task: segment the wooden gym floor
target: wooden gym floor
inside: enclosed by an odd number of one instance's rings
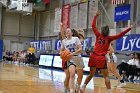
[[[28,66],[19,65],[7,63],[0,63],[0,93],[62,93],[63,87],[63,83],[65,75],[63,72],[55,70],[51,70],[46,68],[46,69],[39,68],[35,68]],[[117,83],[117,80],[113,79],[111,79],[111,81],[113,93],[140,93],[140,84],[128,83],[127,84],[127,85],[122,88],[118,88],[116,87]],[[106,93],[106,90],[103,78],[99,77],[94,77],[94,81],[92,80],[88,85],[86,91],[86,93]],[[86,76],[84,75],[83,81],[85,80]]]

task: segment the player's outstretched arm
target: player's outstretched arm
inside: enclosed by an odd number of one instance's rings
[[[60,33],[63,41],[64,38],[65,40],[64,28],[63,30],[63,25],[64,24],[60,23]]]
[[[109,36],[110,41],[115,40],[122,37],[123,36],[127,33],[133,28],[137,26],[135,25],[136,24],[132,25],[125,30],[118,34],[117,35]]]

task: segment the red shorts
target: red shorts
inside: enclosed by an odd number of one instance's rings
[[[91,53],[90,56],[88,64],[89,67],[95,67],[99,69],[106,69],[107,67],[106,61],[106,57],[104,56],[94,54],[96,53]]]
[[[62,69],[66,69],[67,68],[66,64],[67,62],[63,60],[62,61]]]

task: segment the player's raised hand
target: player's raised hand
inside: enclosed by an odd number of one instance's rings
[[[102,14],[100,13],[102,12],[98,11],[96,12],[96,16],[98,16]]]
[[[135,28],[136,26],[136,24],[134,24],[129,27],[131,28]]]

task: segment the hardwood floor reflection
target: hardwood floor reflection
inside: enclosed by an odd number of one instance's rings
[[[38,68],[34,68],[29,66],[18,65],[6,63],[4,64],[0,63],[0,93],[62,93],[63,87],[63,83],[65,75],[63,72],[54,70]],[[102,78],[95,77],[93,82],[93,79],[88,85],[86,91],[86,93],[106,93],[106,89],[104,83],[104,79]],[[111,79],[112,89],[113,89],[113,93],[140,93],[140,84],[128,83],[127,84],[124,88],[116,88],[117,80],[115,80]],[[85,80],[86,76],[84,76],[83,81]],[[93,86],[94,85],[96,86]]]

